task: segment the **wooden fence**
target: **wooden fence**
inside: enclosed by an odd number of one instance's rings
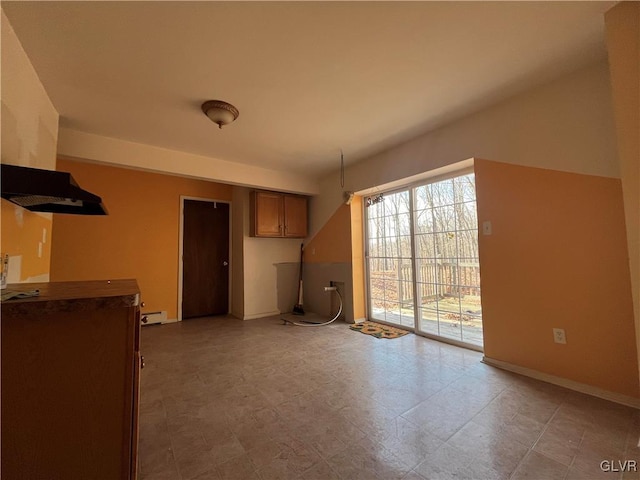
[[[441,296],[451,296],[480,295],[480,269],[478,263],[457,263],[423,262],[417,260],[417,280],[418,295],[422,301]],[[411,264],[400,265],[396,264],[390,269],[371,271],[372,279],[377,278],[379,285],[388,293],[397,293],[397,299],[401,302],[413,302],[413,287],[412,268]]]

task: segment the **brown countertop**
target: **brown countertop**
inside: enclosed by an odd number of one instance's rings
[[[106,280],[11,284],[7,285],[7,291],[27,292],[39,289],[39,296],[2,301],[2,315],[11,315],[40,314],[69,311],[86,311],[107,308],[119,308],[139,305],[140,293],[136,280],[132,279],[124,280]]]

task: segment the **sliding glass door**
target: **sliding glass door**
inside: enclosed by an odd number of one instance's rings
[[[401,326],[414,328],[417,332],[475,346],[482,346],[482,315],[480,299],[480,279],[477,236],[477,216],[475,194],[475,180],[473,172],[381,196],[368,198],[366,204],[369,301],[370,318]]]

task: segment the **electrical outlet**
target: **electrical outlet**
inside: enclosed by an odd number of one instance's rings
[[[566,338],[566,334],[564,329],[557,328],[553,328],[553,330],[554,342],[560,344],[565,344],[567,343]]]

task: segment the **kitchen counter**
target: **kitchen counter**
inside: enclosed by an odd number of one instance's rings
[[[39,290],[39,295],[27,298],[6,300],[1,303],[2,315],[24,315],[34,312],[41,313],[85,311],[108,308],[130,307],[139,305],[140,292],[136,280],[131,279],[123,280],[105,280],[11,284],[7,285],[7,291],[18,292],[29,292],[35,290]]]
[[[0,436],[0,467],[3,478],[15,480],[50,479],[135,480],[137,473],[138,422],[140,370],[142,363],[139,349],[140,329],[140,293],[136,280],[114,280],[8,284],[7,290],[15,292],[39,291],[37,296],[3,301],[1,306],[0,333],[0,367],[2,388],[0,392],[0,415],[3,421]]]

